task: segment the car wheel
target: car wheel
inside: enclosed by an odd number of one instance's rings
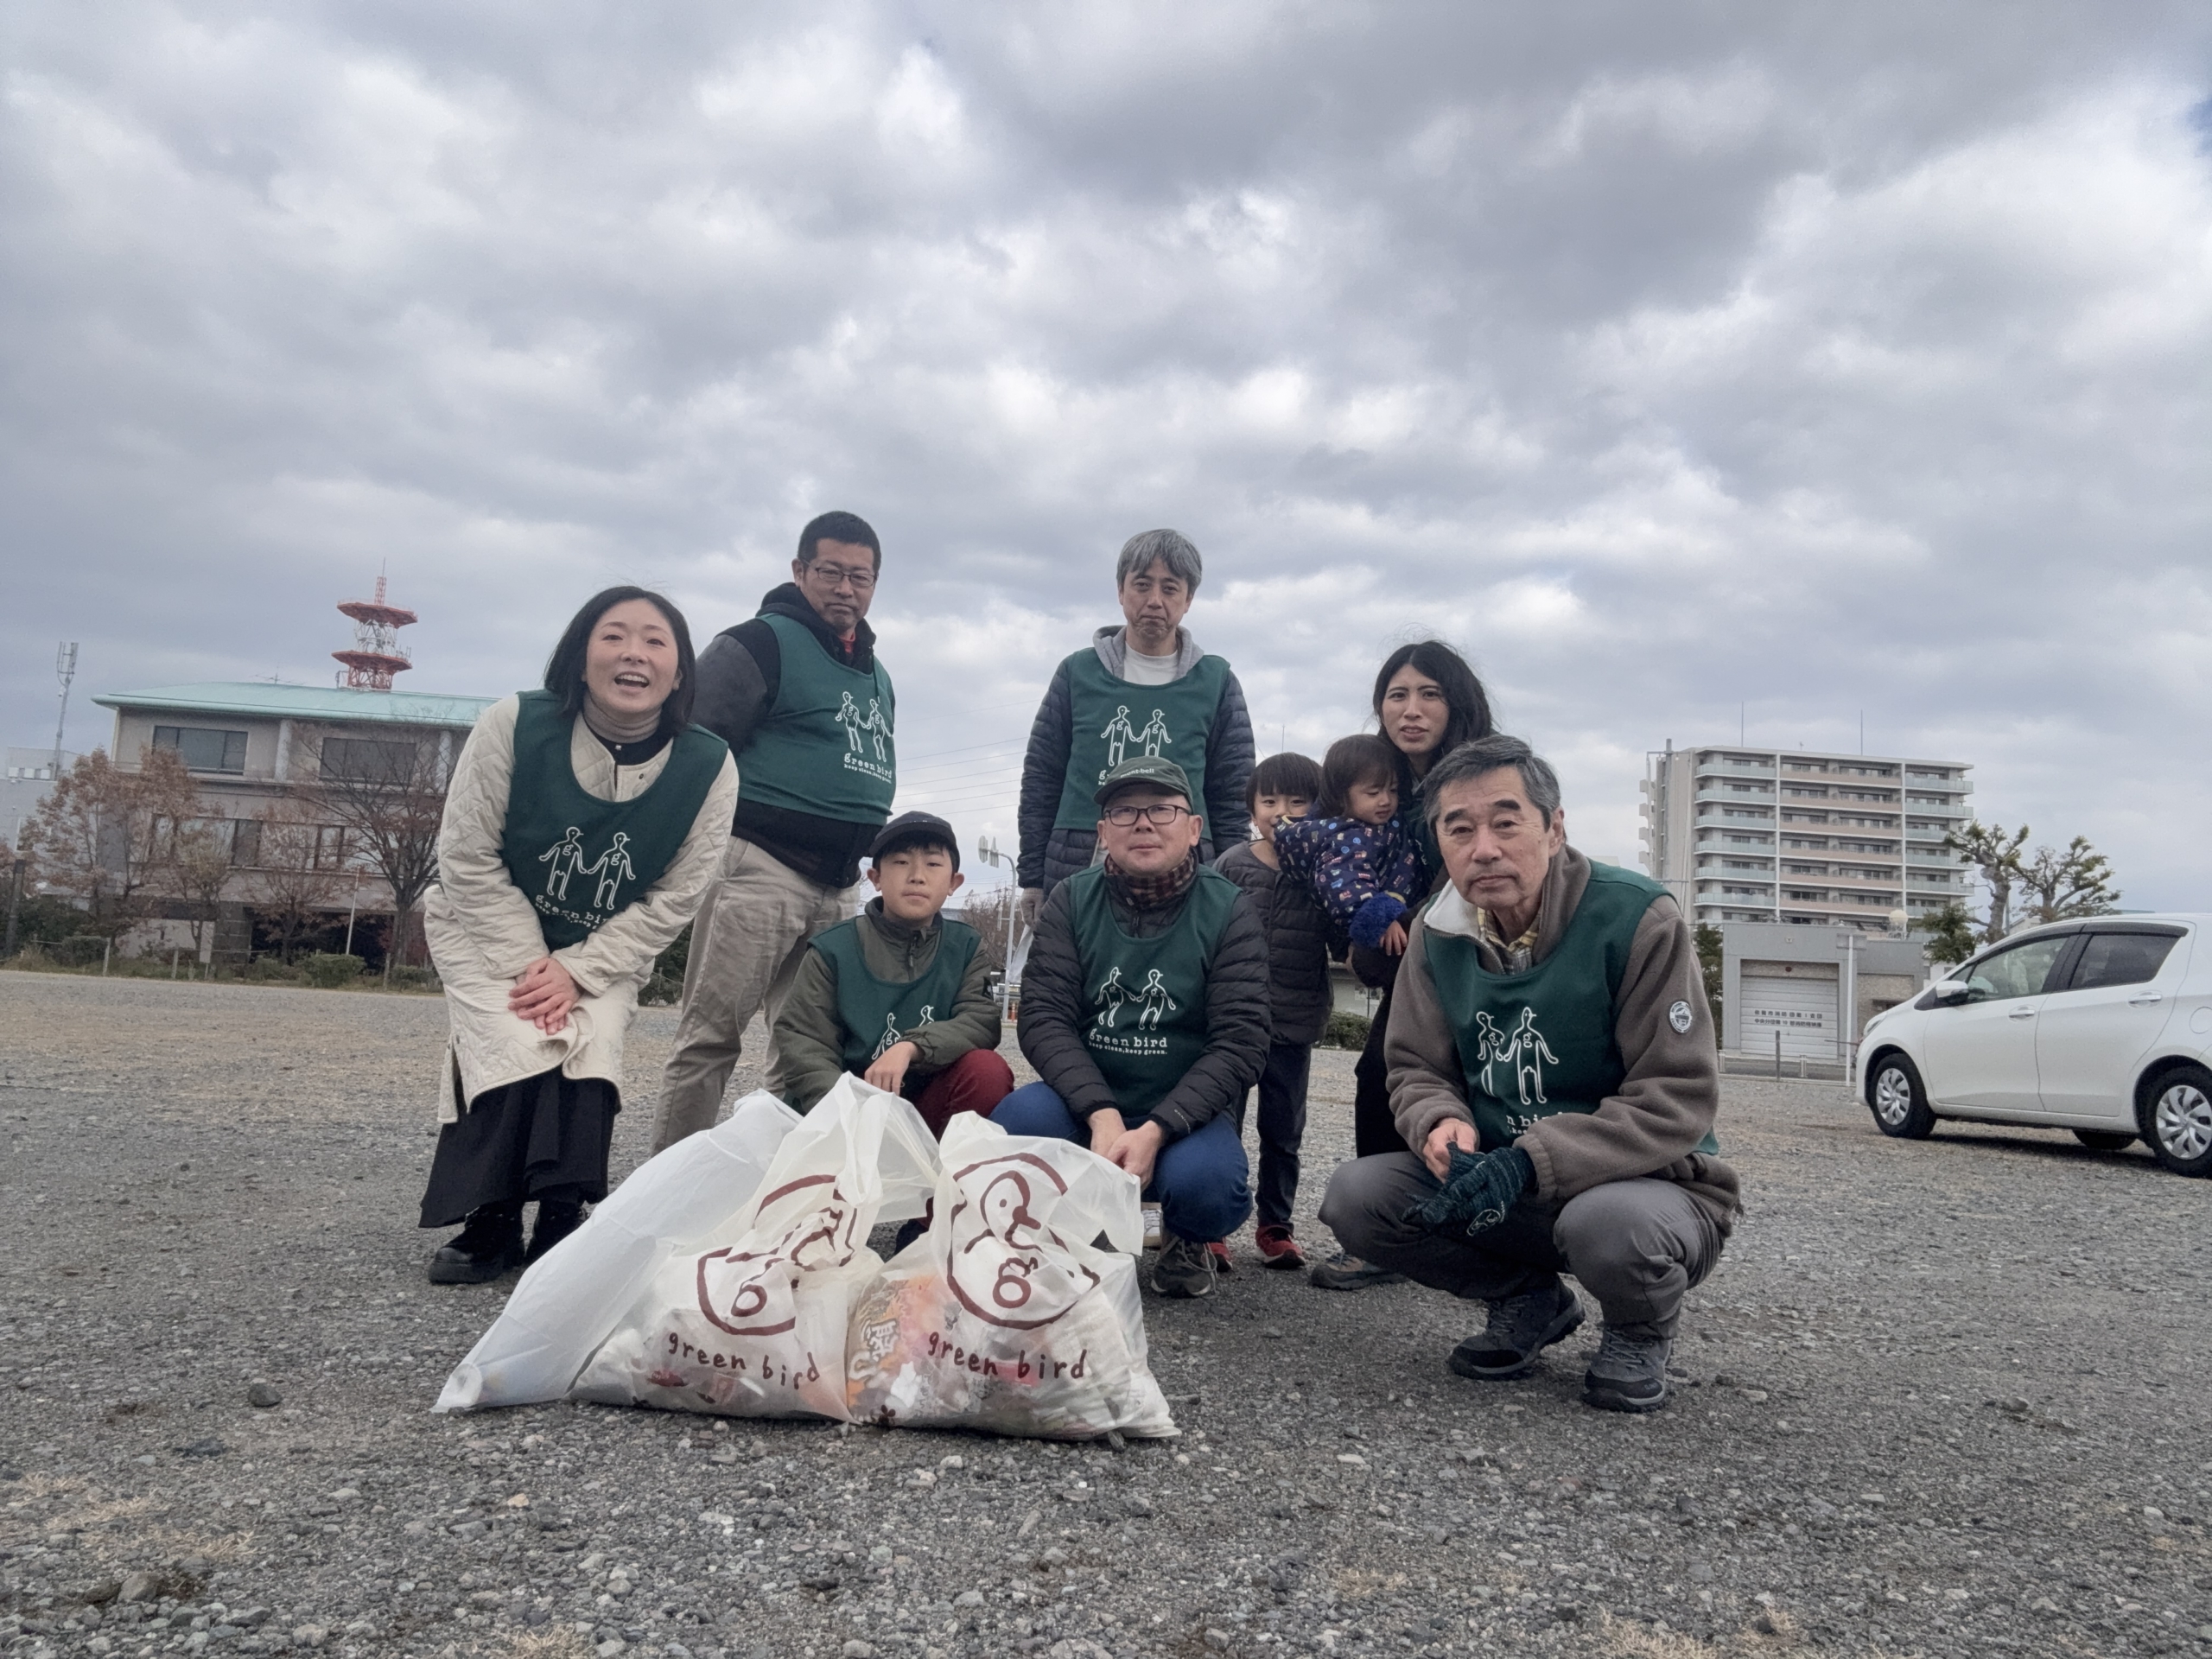
[[[2139,1137],[2127,1132],[2094,1130],[2077,1128],[2072,1131],[2076,1139],[2088,1149],[2103,1152],[2117,1152],[2132,1146]]]
[[[1928,1105],[1922,1081],[1913,1063],[1903,1054],[1893,1052],[1883,1056],[1877,1063],[1868,1090],[1868,1102],[1878,1129],[1887,1137],[1925,1140],[1932,1132],[1936,1120]]]
[[[2212,1174],[2212,1073],[2197,1065],[2184,1065],[2160,1074],[2144,1091],[2138,1111],[2142,1137],[2164,1167],[2191,1177]]]

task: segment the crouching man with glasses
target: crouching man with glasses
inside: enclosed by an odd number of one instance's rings
[[[1110,768],[1095,793],[1104,861],[1057,884],[1042,906],[1023,980],[1017,1031],[1021,1051],[1042,1079],[1005,1096],[992,1120],[1012,1134],[1046,1135],[1083,1143],[1135,1174],[1161,1211],[1161,1242],[1147,1277],[1157,1294],[1186,1298],[1209,1294],[1217,1270],[1215,1246],[1243,1223],[1253,1207],[1237,1114],[1266,1061],[1270,1037],[1267,946],[1259,918],[1236,884],[1198,861],[1202,826],[1184,770],[1167,760],[1138,756]]]

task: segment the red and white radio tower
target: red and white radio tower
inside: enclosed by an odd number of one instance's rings
[[[411,667],[410,659],[397,644],[397,630],[418,620],[415,612],[385,603],[386,578],[379,574],[373,601],[353,601],[341,603],[336,607],[356,623],[354,648],[331,653],[346,669],[340,683],[347,688],[391,691],[395,675]]]

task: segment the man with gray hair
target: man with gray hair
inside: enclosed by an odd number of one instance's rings
[[[1173,761],[1187,774],[1204,825],[1200,861],[1248,839],[1249,817],[1244,793],[1255,757],[1249,718],[1241,686],[1224,659],[1205,653],[1180,625],[1200,585],[1203,564],[1197,547],[1172,528],[1133,536],[1120,551],[1116,580],[1125,626],[1099,627],[1090,645],[1065,658],[1056,671],[1034,721],[1024,765],[1018,815],[1017,879],[1033,921],[1044,893],[1095,860],[1097,813],[1093,796],[1108,772],[1128,760],[1147,758]]]
[[[1666,1366],[1685,1293],[1713,1270],[1738,1210],[1738,1179],[1717,1157],[1718,1052],[1691,931],[1670,895],[1647,877],[1591,861],[1568,844],[1556,774],[1523,741],[1499,734],[1462,744],[1431,768],[1423,791],[1449,882],[1414,922],[1398,977],[1385,1053],[1395,1123],[1410,1150],[1354,1160],[1335,1172],[1320,1216],[1353,1255],[1489,1307],[1485,1329],[1452,1351],[1451,1369],[1482,1382],[1523,1377],[1585,1319],[1580,1296],[1558,1276],[1568,1272],[1599,1302],[1603,1338],[1584,1379],[1586,1402],[1607,1409],[1648,1413],[1667,1402]]]

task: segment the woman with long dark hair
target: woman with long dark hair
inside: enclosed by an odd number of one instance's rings
[[[596,594],[574,617],[548,660],[543,687],[499,700],[480,715],[453,769],[439,836],[439,879],[424,906],[425,929],[452,1022],[440,1087],[441,1131],[420,1214],[423,1228],[467,1224],[431,1258],[432,1283],[483,1283],[542,1255],[581,1223],[583,1205],[604,1198],[626,1027],[652,963],[695,913],[722,859],[737,795],[736,769],[723,741],[690,722],[695,658],[684,618],[664,596],[626,585]],[[523,1249],[523,1210],[533,1199],[538,1206],[528,1250]]]
[[[1460,744],[1494,731],[1488,696],[1479,679],[1456,650],[1439,640],[1425,639],[1398,647],[1387,658],[1375,681],[1372,706],[1382,736],[1395,753],[1399,778],[1397,818],[1407,832],[1419,838],[1424,855],[1423,898],[1442,880],[1443,868],[1427,819],[1421,783],[1436,760]],[[1406,1150],[1390,1109],[1383,1050],[1399,956],[1354,944],[1350,963],[1363,982],[1383,992],[1355,1071],[1355,1157]],[[1357,1291],[1400,1277],[1341,1251],[1313,1268],[1312,1281],[1321,1287]]]

